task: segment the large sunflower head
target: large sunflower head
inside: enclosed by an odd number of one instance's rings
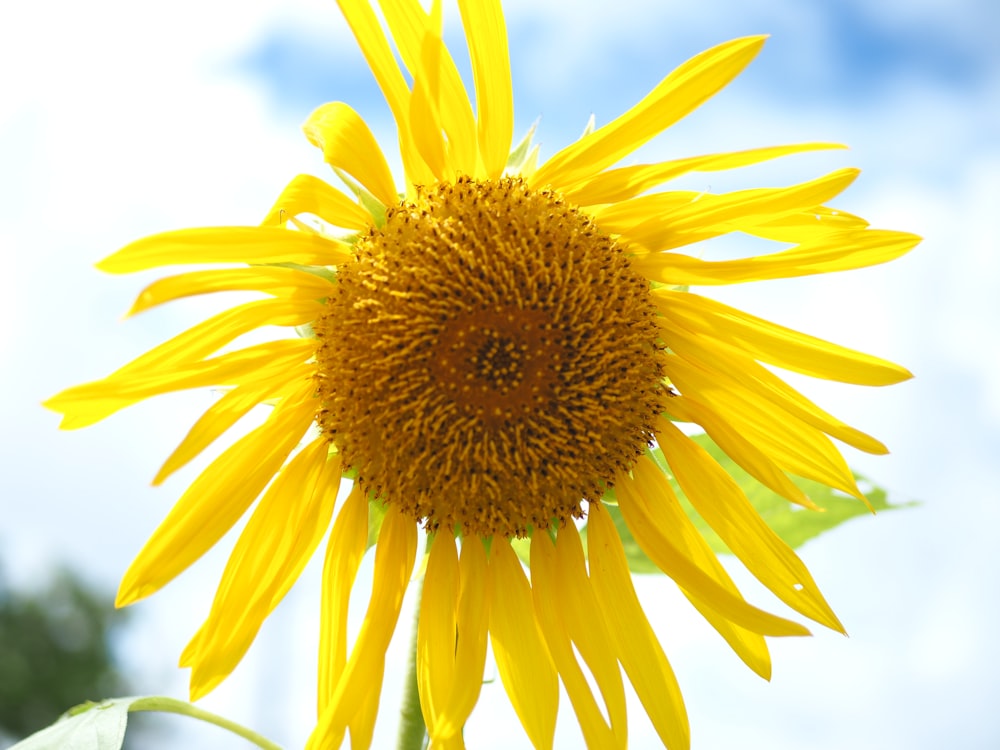
[[[102,261],[100,268],[116,274],[175,264],[227,264],[163,278],[141,292],[132,313],[178,298],[225,290],[261,291],[265,297],[221,313],[164,343],[102,380],[68,389],[47,402],[69,428],[83,427],[152,395],[198,386],[223,389],[157,474],[157,484],[200,453],[253,408],[266,403],[269,417],[223,451],[190,486],[129,568],[118,596],[126,605],[157,591],[211,547],[257,502],[229,560],[208,618],[182,655],[196,699],[229,675],[329,530],[323,583],[318,720],[311,747],[369,746],[379,703],[386,650],[416,563],[419,527],[427,538],[416,650],[420,705],[432,744],[461,748],[462,728],[479,696],[489,639],[499,675],[533,746],[551,747],[561,680],[590,747],[627,746],[623,668],[666,747],[688,746],[687,719],[672,671],[634,592],[617,524],[623,522],[648,558],[667,574],[752,669],[766,677],[771,667],[764,637],[806,634],[805,627],[747,604],[679,502],[668,473],[703,519],[761,582],[798,613],[836,630],[842,628],[800,559],[767,527],[731,476],[679,424],[696,425],[754,479],[795,503],[815,507],[789,476],[805,477],[864,499],[832,438],[873,454],[886,451],[878,441],[833,417],[784,382],[770,366],[849,384],[884,385],[910,377],[900,366],[768,322],[687,290],[692,285],[719,285],[838,271],[892,260],[917,244],[913,235],[870,229],[864,220],[826,205],[857,177],[849,168],[797,185],[705,195],[660,187],[681,174],[735,168],[833,144],[778,146],[649,164],[613,166],[724,87],[761,49],[763,37],[736,39],[702,53],[674,70],[631,110],[539,163],[529,138],[512,148],[513,104],[506,34],[498,0],[459,0],[475,80],[474,110],[443,36],[440,2],[380,1],[386,30],[367,0],[339,2],[395,118],[405,175],[399,185],[365,121],[345,103],[326,104],[311,115],[304,130],[348,190],[303,174],[290,182],[260,226],[184,230],[144,238]],[[374,587],[363,627],[348,649],[348,599],[372,527],[377,529]],[[782,242],[774,253],[737,260],[702,260],[687,247],[732,232]],[[286,326],[300,334],[243,347],[231,346],[240,336],[266,326]],[[353,483],[338,503],[342,476]],[[530,557],[530,578],[515,552]]]

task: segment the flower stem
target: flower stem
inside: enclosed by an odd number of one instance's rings
[[[420,613],[420,600],[422,589],[422,579],[417,582],[410,650],[400,713],[400,723],[397,741],[397,750],[423,750],[427,738],[426,727],[419,700],[419,690],[417,678],[417,636]]]
[[[166,697],[149,697],[136,700],[130,704],[129,711],[157,711],[174,713],[201,720],[227,730],[245,739],[264,750],[281,750],[280,746],[257,733],[228,719],[197,707],[186,702]]]

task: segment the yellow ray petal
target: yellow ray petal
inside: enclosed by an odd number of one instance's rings
[[[605,748],[611,750],[628,746],[624,728],[615,723],[615,731],[607,725],[573,652],[568,622],[578,613],[569,610],[572,601],[562,589],[557,567],[555,546],[547,533],[538,531],[531,538],[531,587],[536,616],[550,653],[570,698],[588,748]],[[619,672],[617,686],[601,684],[599,675],[594,675],[602,691],[610,688],[613,694],[621,685]],[[591,621],[583,620],[582,625],[590,628],[594,623],[591,615]],[[621,718],[616,714],[612,714],[615,719]],[[610,675],[604,674],[606,682]]]
[[[131,316],[167,302],[193,296],[224,291],[260,291],[280,298],[302,300],[318,300],[328,296],[333,287],[331,281],[316,274],[285,267],[252,267],[188,272],[159,279],[148,286],[141,292],[126,315]]]
[[[322,714],[330,703],[346,662],[347,625],[348,607],[352,587],[365,550],[368,528],[368,502],[363,491],[356,483],[337,516],[328,544],[323,573],[320,631],[318,690],[318,714]]]
[[[798,612],[830,628],[843,632],[843,627],[822,595],[808,570],[795,553],[768,527],[733,479],[703,448],[692,441],[668,420],[660,420],[657,439],[680,486],[699,514],[752,573],[779,598]]]
[[[729,388],[724,387],[715,373],[701,372],[675,357],[671,357],[667,369],[669,375],[679,388],[724,415],[727,422],[783,469],[841,490],[860,499],[864,499],[843,457],[829,439],[817,429],[801,421],[787,419],[787,413],[767,401],[756,401],[738,384],[729,384]]]
[[[384,674],[379,674],[376,683],[366,686],[366,696],[361,708],[349,724],[350,744],[351,750],[367,750],[371,745],[377,713],[379,707],[381,690]]]
[[[646,555],[684,590],[739,626],[763,635],[780,636],[807,635],[809,631],[797,623],[772,615],[746,603],[718,566],[715,556],[687,517],[659,469],[647,458],[640,458],[633,469],[634,479],[621,481],[615,487],[621,510],[629,529]]]
[[[869,224],[865,219],[841,210],[825,206],[818,206],[796,213],[787,214],[777,218],[740,228],[745,233],[762,238],[780,242],[799,243],[834,232],[847,231],[858,231],[867,228]]]
[[[667,411],[675,418],[700,425],[713,440],[748,473],[771,490],[793,502],[815,510],[816,506],[806,496],[768,456],[717,412],[688,395],[671,398],[667,403]]]
[[[614,641],[615,650],[661,740],[669,750],[687,750],[690,745],[690,730],[681,692],[669,663],[647,619],[635,592],[620,538],[608,513],[599,503],[590,505],[587,530],[588,554],[594,593],[610,634]]]
[[[658,471],[650,476],[642,475],[643,482],[632,482],[630,486],[624,488],[626,507],[621,506],[622,482],[616,485],[625,523],[650,524],[643,529],[651,530],[652,543],[656,543],[656,524],[676,524],[669,528],[677,542],[688,556],[720,585],[742,600],[741,594],[711,548],[690,522],[665,478]],[[770,679],[771,663],[767,645],[763,636],[757,632],[737,625],[726,615],[714,610],[697,592],[681,588],[682,592],[699,612],[726,641],[741,660],[756,673],[766,679]],[[627,494],[631,491],[640,502],[635,505]]]
[[[271,398],[279,396],[291,383],[300,382],[310,377],[315,368],[310,364],[305,364],[293,369],[282,368],[278,374],[271,377],[244,382],[226,393],[207,410],[190,429],[183,440],[165,461],[152,482],[154,486],[160,485],[168,477],[198,455],[253,408]]]
[[[500,0],[459,0],[459,6],[470,53],[476,94],[479,151],[487,178],[496,179],[503,173],[510,150],[513,130],[513,96],[507,34]]]
[[[334,168],[342,170],[354,178],[387,207],[398,204],[398,196],[390,170],[380,146],[365,122],[358,113],[347,104],[340,102],[332,102],[320,106],[309,115],[303,127],[308,140],[323,151],[324,160]]]
[[[561,151],[548,160],[532,177],[532,185],[542,187],[549,184],[560,191],[592,176],[621,159],[688,114],[730,82],[757,55],[766,37],[757,36],[732,40],[698,54],[674,70],[642,100],[625,114]]]
[[[671,349],[686,360],[730,384],[738,383],[752,394],[752,399],[763,399],[771,402],[792,416],[823,431],[833,437],[866,452],[882,455],[888,452],[887,448],[878,440],[840,421],[803,396],[789,385],[737,348],[688,331],[667,318],[660,318],[660,324],[664,331],[664,337]]]
[[[905,254],[920,242],[920,237],[906,233],[875,230],[865,230],[831,234],[816,238],[784,251],[761,256],[729,261],[706,261],[674,252],[658,252],[637,255],[633,261],[636,271],[650,278],[672,285],[715,285],[794,277],[854,269],[885,263]]]
[[[368,0],[336,0],[345,19],[348,23],[363,54],[387,102],[395,117],[401,132],[407,124],[405,113],[408,108],[410,92],[380,25]]]
[[[212,227],[174,231],[148,236],[130,244],[96,264],[99,269],[108,273],[129,273],[163,266],[193,264],[226,263],[266,264],[273,263],[293,263],[305,265],[332,266],[351,260],[350,247],[342,242],[315,234],[288,230],[276,227]]]
[[[242,335],[265,325],[295,326],[314,320],[324,309],[323,305],[312,300],[293,300],[273,299],[246,303],[218,314],[161,344],[120,368],[103,381],[77,386],[55,397],[59,399],[98,397],[107,391],[121,398],[140,393],[151,395],[195,386],[185,384],[185,376],[196,378],[197,384],[221,386],[221,382],[201,382],[206,376],[211,377],[212,363],[222,365],[225,357],[205,361],[201,360]]]
[[[308,383],[287,395],[276,407],[266,422],[235,443],[207,467],[183,494],[131,564],[121,582],[115,606],[126,606],[154,593],[198,559],[220,539],[242,515],[276,473],[312,423],[315,411],[312,401],[313,385]]]
[[[613,210],[600,214],[600,224],[605,231],[622,234],[627,243],[655,251],[666,250],[737,230],[743,230],[758,223],[783,214],[800,213],[805,209],[820,205],[843,191],[860,173],[855,169],[842,169],[808,182],[786,188],[763,188],[720,194],[700,194],[694,199],[674,208],[667,213],[650,213],[646,205],[657,196],[645,196],[613,206],[614,216],[620,217],[609,224],[608,216]]]
[[[401,513],[396,505],[389,505],[376,547],[373,589],[364,621],[351,655],[307,745],[307,750],[332,750],[338,747],[348,725],[361,735],[370,737],[375,714],[362,714],[371,686],[381,687],[385,663],[385,653],[397,622],[403,598],[413,568],[417,543],[415,521]],[[360,723],[359,716],[366,720]]]
[[[476,137],[475,124],[468,96],[452,57],[442,40],[440,3],[432,7],[431,14],[426,13],[417,0],[380,0],[380,4],[405,64],[412,74],[415,82],[414,93],[416,97],[421,77],[432,76],[435,80],[434,106],[440,118],[440,128],[447,136],[447,157],[448,171],[472,174],[476,164]],[[411,129],[425,124],[411,116]],[[429,68],[430,63],[437,67],[435,72]]]
[[[454,679],[446,703],[439,707],[437,727],[440,737],[458,739],[458,744],[448,742],[441,747],[461,747],[461,732],[478,699],[483,683],[482,677],[485,663],[489,617],[490,592],[486,553],[482,542],[477,538],[465,538],[462,544],[462,551],[459,563],[461,584],[456,623],[458,636],[455,651]]]
[[[117,377],[121,370],[106,379],[71,387],[44,402],[43,406],[64,415],[60,429],[77,429],[94,424],[121,409],[154,395],[197,387],[236,385],[248,378],[261,377],[273,374],[270,368],[291,367],[311,357],[315,349],[315,341],[302,339],[277,341],[253,346],[208,360],[171,366],[166,373],[151,372],[141,376]]]
[[[347,229],[359,230],[371,225],[373,221],[372,216],[362,207],[343,193],[312,175],[302,174],[294,178],[284,189],[263,221],[261,226],[282,226],[290,218],[305,213],[313,214],[331,225]]]
[[[756,359],[793,371],[820,378],[864,385],[886,385],[900,382],[913,376],[907,370],[886,360],[845,348],[767,321],[713,300],[690,293],[682,293],[659,289],[652,293],[653,301],[665,316],[672,317],[693,332],[729,343],[740,348]]]
[[[313,321],[323,313],[326,307],[316,299],[289,299],[277,298],[254,301],[242,304],[211,317],[152,349],[116,371],[110,378],[141,378],[150,372],[189,362],[193,362],[212,354],[240,336],[265,326],[277,326],[292,327]]]
[[[443,43],[431,27],[432,22],[426,25],[421,44],[419,69],[414,75],[414,86],[408,114],[411,134],[420,156],[438,180],[450,179],[446,155],[446,147],[440,109],[441,50]],[[433,0],[433,12],[439,19],[441,14],[440,0]]]
[[[456,616],[460,585],[458,556],[454,537],[447,532],[435,536],[430,546],[420,606],[417,637],[417,677],[421,708],[429,736],[433,739],[442,735],[439,725],[439,707],[447,702],[455,677]]]
[[[298,578],[329,526],[339,485],[340,461],[335,457],[333,470],[327,470],[328,442],[321,437],[303,449],[278,475],[264,494],[239,538],[225,568],[208,618],[181,655],[180,666],[191,666],[191,700],[199,700],[228,676],[246,653],[263,623]]]
[[[534,748],[541,750],[552,750],[558,701],[558,687],[555,668],[536,622],[529,585],[519,562],[509,544],[504,539],[493,539],[489,564],[491,600],[489,622],[491,640],[499,674],[511,702]]]
[[[338,4],[354,35],[389,105],[397,124],[401,155],[409,187],[415,184],[431,184],[433,176],[417,152],[411,135],[409,118],[410,102],[410,92],[380,25],[368,0],[338,0]]]
[[[604,622],[599,618],[593,618],[593,613],[598,611],[598,603],[587,575],[585,558],[577,527],[571,523],[558,530],[555,548],[555,561],[558,586],[556,600],[562,604],[560,610],[572,641],[590,669],[604,700],[612,731],[621,747],[627,746],[627,727],[624,689],[618,661],[618,652]]]
[[[567,190],[565,194],[568,200],[582,206],[615,203],[629,199],[678,176],[694,171],[716,171],[733,169],[758,163],[787,155],[818,150],[846,148],[840,144],[826,143],[804,143],[690,157],[653,164],[642,164],[605,171]]]

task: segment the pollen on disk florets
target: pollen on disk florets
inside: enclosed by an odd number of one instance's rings
[[[356,243],[354,260],[339,267],[336,288],[315,328],[318,339],[319,424],[371,496],[396,504],[430,529],[459,527],[466,534],[515,536],[583,515],[581,501],[598,501],[617,475],[629,470],[651,439],[663,397],[662,355],[648,281],[631,270],[627,257],[585,214],[549,190],[530,190],[520,178],[478,181],[464,178],[419,190],[414,200],[389,209],[384,227],[372,229]]]

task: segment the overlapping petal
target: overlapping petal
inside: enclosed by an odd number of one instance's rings
[[[336,265],[350,259],[349,248],[344,242],[310,233],[289,231],[278,227],[212,227],[208,228],[181,230],[152,235],[132,243],[98,263],[97,268],[108,273],[130,273],[158,267],[174,265],[227,263],[267,264],[288,263],[322,266]]]

